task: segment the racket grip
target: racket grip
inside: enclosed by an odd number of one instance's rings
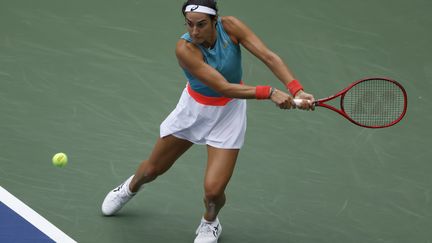
[[[302,106],[301,105],[304,100],[302,99],[293,99],[293,101],[296,107],[298,106]],[[307,99],[306,101],[308,101]]]
[[[293,106],[294,104],[296,108],[297,107],[301,106],[301,105],[303,102],[304,101],[308,102],[310,106],[311,105],[315,105],[309,100],[303,99],[293,99]]]

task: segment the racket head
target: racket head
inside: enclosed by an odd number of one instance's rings
[[[355,82],[344,90],[341,94],[340,104],[341,110],[341,114],[356,125],[368,128],[383,128],[392,126],[402,120],[406,113],[407,109],[407,93],[401,84],[394,80],[386,78],[368,78]]]

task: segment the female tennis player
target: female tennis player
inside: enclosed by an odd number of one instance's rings
[[[205,210],[196,233],[195,243],[217,242],[222,228],[217,216],[226,201],[225,190],[233,172],[239,151],[243,144],[246,128],[246,99],[269,99],[282,109],[294,108],[292,95],[269,86],[250,86],[242,83],[241,51],[240,45],[264,62],[294,97],[313,101],[315,97],[305,92],[281,58],[267,48],[263,43],[246,25],[236,18],[228,16],[219,17],[215,0],[189,0],[182,5],[182,12],[185,18],[187,31],[177,43],[176,54],[179,64],[183,70],[188,81],[176,107],[160,126],[160,137],[157,141],[149,158],[141,163],[136,172],[122,184],[107,194],[102,206],[103,215],[112,215],[119,211],[144,185],[154,180],[169,169],[178,158],[194,144],[206,145],[208,155],[204,183],[204,200]],[[307,101],[298,108],[307,110],[312,109]]]

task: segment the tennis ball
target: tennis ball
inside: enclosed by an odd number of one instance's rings
[[[58,153],[53,156],[52,161],[53,165],[59,167],[63,167],[67,164],[68,160],[67,155],[64,153]]]

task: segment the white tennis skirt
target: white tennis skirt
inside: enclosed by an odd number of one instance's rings
[[[246,100],[240,99],[233,99],[223,106],[213,106],[200,104],[191,97],[186,88],[185,88],[176,107],[162,123],[160,126],[160,137],[164,137],[170,135],[190,141],[196,144],[206,144],[217,148],[232,149],[240,149],[244,143],[247,122],[246,113]]]

